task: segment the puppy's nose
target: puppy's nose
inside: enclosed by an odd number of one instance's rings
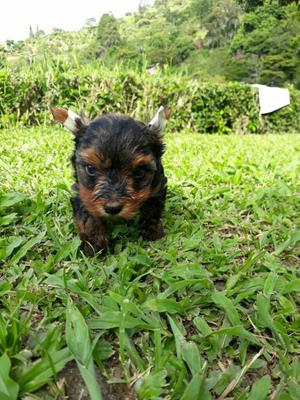
[[[119,206],[104,206],[104,209],[107,214],[115,215],[119,214],[119,213],[122,209],[123,208],[122,205],[117,205]]]

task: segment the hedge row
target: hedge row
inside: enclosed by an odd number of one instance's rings
[[[99,67],[89,67],[74,69],[59,66],[55,68],[26,70],[14,72],[7,68],[0,70],[0,128],[6,128],[16,124],[23,124],[27,126],[49,122],[51,117],[48,109],[49,105],[58,105],[70,107],[77,111],[84,111],[86,115],[93,118],[107,112],[128,114],[138,119],[147,121],[160,104],[166,104],[172,108],[173,113],[169,126],[169,130],[177,131],[188,129],[201,133],[252,133],[277,132],[282,133],[299,130],[300,124],[300,93],[291,87],[291,106],[264,117],[259,117],[257,91],[249,85],[237,83],[215,84],[205,84],[179,75],[163,74],[153,76],[148,74],[141,74],[116,69],[112,71]]]

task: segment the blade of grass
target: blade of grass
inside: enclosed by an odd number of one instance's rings
[[[92,400],[102,400],[102,395],[97,380],[92,355],[96,342],[97,338],[91,343],[88,326],[79,310],[74,306],[69,299],[67,306],[66,315],[66,339],[68,347],[74,357]]]
[[[4,353],[0,358],[0,396],[1,400],[16,400],[18,396],[19,390],[19,386],[17,382],[16,382],[10,377],[11,365],[10,359],[6,353]]]

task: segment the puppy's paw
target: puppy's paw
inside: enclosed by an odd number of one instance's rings
[[[108,250],[108,241],[107,237],[103,236],[102,236],[97,237],[92,239],[90,237],[88,241],[85,237],[82,242],[82,247],[83,253],[87,256],[92,257],[96,255],[97,253],[101,252],[101,254],[106,254]]]
[[[140,230],[140,233],[143,238],[151,241],[155,241],[162,238],[164,235],[164,230],[163,226],[161,222],[157,222],[153,223],[153,222],[147,226],[144,225]]]

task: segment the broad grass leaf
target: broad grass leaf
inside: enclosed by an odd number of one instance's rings
[[[275,323],[270,313],[270,297],[265,297],[262,293],[257,296],[256,308],[257,307],[258,318],[258,322],[261,326],[265,328],[269,328],[272,332],[273,336],[280,342],[283,347],[290,349],[290,340],[286,330],[277,320]]]
[[[300,383],[300,361],[298,360],[294,360],[292,363],[291,367],[292,371],[292,375],[295,379],[296,381]]]
[[[270,314],[270,299],[266,297],[262,294],[258,294],[256,303],[259,321],[259,322],[263,327],[272,328],[273,326],[273,320]]]
[[[26,195],[22,193],[14,192],[16,193],[11,192],[13,193],[9,193],[0,196],[0,209],[10,207],[19,203],[26,199]]]
[[[38,389],[46,384],[49,380],[52,377],[63,369],[67,362],[71,361],[73,357],[70,353],[69,349],[65,348],[60,350],[43,357],[42,359],[36,361],[31,365],[22,371],[18,376],[18,382],[20,386],[20,396],[28,392],[32,392]]]
[[[69,349],[75,359],[83,379],[86,385],[91,398],[91,400],[102,400],[102,396],[100,388],[97,382],[92,355],[96,344],[99,338],[99,336],[94,339],[93,344],[91,341],[88,327],[80,311],[69,301],[67,305],[66,316],[66,341]]]
[[[225,328],[221,328],[210,333],[208,336],[217,335],[223,335],[225,334],[242,338],[247,340],[251,343],[259,345],[260,344],[259,339],[259,338],[250,332],[249,332],[241,325],[237,326],[236,326]]]
[[[253,385],[249,396],[249,400],[265,400],[267,397],[269,390],[271,386],[271,379],[269,375],[265,375],[256,382]]]
[[[10,359],[6,353],[3,353],[3,354],[0,359],[0,396],[1,400],[16,400],[18,397],[19,390],[19,386],[17,382],[16,382],[10,377],[11,365]]]
[[[206,385],[206,383],[204,377],[198,374],[192,377],[192,379],[187,386],[180,400],[194,400],[198,399],[205,400],[210,400],[211,396]]]
[[[174,335],[177,357],[181,358],[185,361],[193,375],[199,373],[201,366],[201,360],[199,350],[197,346],[194,342],[187,342],[184,336],[178,326],[177,322],[168,315],[169,322]]]
[[[274,272],[270,272],[267,276],[267,277],[265,281],[263,292],[265,296],[269,296],[273,293],[278,277],[278,275]]]
[[[148,300],[143,304],[143,308],[147,310],[155,311],[160,312],[166,312],[170,314],[175,314],[179,312],[184,312],[184,307],[179,303],[174,300],[168,299],[152,299]]]
[[[220,307],[224,309],[225,312],[228,319],[232,325],[241,325],[241,321],[240,320],[239,315],[232,301],[226,297],[223,293],[219,292],[216,292],[211,295],[212,300],[215,304]]]
[[[140,380],[136,382],[135,388],[138,394],[140,400],[160,399],[163,397],[159,397],[164,393],[164,386],[166,385],[166,381],[167,371],[165,370],[161,370],[159,371],[145,376]]]
[[[185,339],[182,333],[178,327],[175,321],[168,315],[168,319],[171,326],[172,331],[174,336],[176,349],[177,357],[180,358],[181,358],[182,348],[182,346],[185,341]]]
[[[300,231],[295,231],[290,235],[286,241],[279,245],[273,253],[274,255],[278,255],[288,248],[289,246],[293,246],[299,242],[300,240]]]
[[[102,400],[102,396],[100,388],[97,382],[93,363],[91,362],[88,368],[81,364],[77,362],[78,367],[81,375],[87,387],[90,397],[91,400]]]
[[[194,323],[199,332],[205,337],[207,337],[210,344],[214,350],[216,352],[217,352],[220,346],[219,345],[219,341],[217,337],[212,334],[214,332],[202,317],[197,317],[196,319],[195,317]]]
[[[125,347],[128,354],[132,362],[135,366],[135,367],[141,371],[145,371],[147,367],[144,361],[137,351],[134,345],[131,340],[125,332]]]
[[[288,383],[288,391],[291,396],[293,400],[299,400],[300,398],[300,384],[298,384],[295,382],[291,380]]]
[[[45,232],[43,232],[38,235],[32,238],[25,243],[17,252],[11,259],[11,263],[15,264],[19,262],[20,259],[24,257],[31,248],[40,243],[41,243],[45,235]]]
[[[300,278],[296,279],[294,279],[286,285],[283,291],[283,293],[290,294],[288,293],[296,292],[300,292]]]
[[[213,332],[209,325],[206,322],[203,318],[199,317],[197,317],[196,319],[195,317],[194,323],[199,332],[203,335],[208,335]]]
[[[25,240],[24,238],[19,236],[14,237],[10,236],[12,237],[8,237],[4,244],[2,249],[1,250],[1,254],[0,259],[4,259],[10,256],[14,250],[20,246]],[[3,248],[3,252],[2,254],[2,250]]]
[[[58,263],[62,260],[63,260],[67,259],[70,255],[75,254],[78,249],[80,246],[81,242],[79,238],[75,237],[70,241],[63,244],[60,249],[55,256],[55,262]]]
[[[0,217],[0,226],[5,226],[9,225],[18,218],[18,215],[16,213],[13,213],[6,215],[2,217]]]
[[[108,311],[102,313],[101,316],[92,319],[88,322],[88,326],[92,329],[103,329],[107,330],[108,329],[119,328],[121,325],[121,311]],[[129,315],[126,315],[126,319],[123,322],[123,328],[129,329],[134,328],[149,328],[149,325],[145,323],[141,320],[133,317]]]
[[[182,357],[188,366],[193,376],[200,372],[201,366],[201,362],[200,353],[196,343],[192,342],[183,342],[182,347]]]
[[[111,357],[114,353],[114,351],[112,345],[109,341],[103,340],[99,340],[95,346],[93,353],[93,356],[96,362],[100,365],[102,361],[104,361]]]
[[[69,301],[67,306],[66,313],[66,341],[69,349],[71,353],[78,362],[84,366],[88,367],[92,352],[90,336],[88,327],[82,315],[78,309]]]
[[[227,291],[228,290],[229,290],[235,287],[235,286],[240,279],[241,278],[241,274],[239,272],[238,274],[232,275],[227,279],[225,287]]]

